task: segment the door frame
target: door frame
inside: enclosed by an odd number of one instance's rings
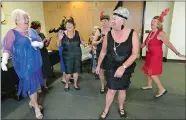
[[[141,35],[140,42],[143,43],[144,29],[145,17],[146,5],[146,1],[143,1],[143,10],[142,23],[142,28]],[[143,58],[142,53],[142,48],[140,46],[140,59],[142,59]]]

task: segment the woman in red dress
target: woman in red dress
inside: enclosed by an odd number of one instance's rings
[[[181,55],[172,44],[168,39],[168,37],[164,31],[163,30],[163,24],[162,26],[163,21],[163,17],[168,13],[169,9],[165,9],[160,16],[156,16],[152,19],[151,26],[151,30],[145,41],[141,46],[143,49],[146,45],[146,56],[145,63],[142,69],[147,76],[147,85],[142,87],[143,90],[150,89],[152,89],[152,81],[153,79],[158,88],[158,92],[156,96],[155,96],[156,98],[160,97],[166,93],[167,91],[162,85],[158,76],[159,75],[162,73],[162,60],[163,54],[162,45],[163,43],[169,48],[177,55],[180,57],[184,57],[184,55]]]

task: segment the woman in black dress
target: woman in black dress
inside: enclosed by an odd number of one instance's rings
[[[104,119],[107,117],[109,110],[111,104],[117,91],[118,91],[119,107],[119,113],[121,117],[126,117],[126,113],[124,110],[124,103],[126,96],[126,91],[129,87],[131,75],[134,71],[136,64],[135,62],[134,62],[137,57],[139,49],[139,45],[137,33],[132,29],[126,27],[126,21],[129,17],[129,13],[127,9],[122,7],[119,7],[119,8],[115,10],[111,20],[112,26],[112,30],[107,33],[109,34],[106,34],[105,39],[103,42],[103,46],[99,57],[98,64],[96,70],[97,74],[98,72],[99,74],[100,66],[106,54],[107,58],[106,60],[105,58],[105,73],[108,87],[108,91],[106,95],[106,104],[105,108],[103,112],[100,116],[100,119]]]
[[[99,28],[97,29],[95,34],[94,37],[92,44],[93,42],[93,46],[94,44],[97,48],[96,50],[96,54],[97,62],[102,48],[103,41],[105,34],[107,34],[108,31],[110,31],[109,20],[110,22],[110,16],[105,14],[102,14],[105,12],[101,12],[100,18],[101,24],[101,28]],[[104,67],[104,63],[103,65],[104,61],[101,65],[99,74],[99,78],[101,82],[101,87],[100,92],[101,94],[105,93],[105,82]]]
[[[50,43],[51,39],[52,38],[46,38],[44,34],[40,32],[41,30],[41,23],[38,21],[32,21],[31,24],[31,29],[32,27],[35,31],[36,29],[36,31],[43,41],[44,45],[45,46],[41,49],[40,50],[43,62],[42,69],[43,76],[45,83],[44,90],[48,90],[47,83],[47,79],[52,76],[52,71],[49,57],[47,48],[45,47],[48,47]]]
[[[66,31],[63,32],[61,29],[58,33],[58,39],[62,41],[61,43],[63,48],[63,58],[65,66],[65,70],[66,76],[65,74],[66,80],[65,91],[69,91],[69,87],[68,83],[71,76],[71,74],[73,74],[74,82],[74,87],[76,90],[80,90],[80,88],[77,83],[78,81],[78,75],[81,71],[81,64],[82,54],[80,45],[81,43],[84,44],[84,42],[82,38],[77,30],[75,30],[75,23],[73,18],[71,17],[67,19],[66,20],[65,24],[66,28]]]

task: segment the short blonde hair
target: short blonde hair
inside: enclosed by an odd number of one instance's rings
[[[94,35],[97,30],[98,28],[99,30],[99,26],[94,26],[92,30],[92,32]]]
[[[94,26],[92,30],[93,30],[93,31],[98,29],[100,27],[98,26]]]
[[[157,29],[159,30],[163,30],[163,25],[160,21],[159,19],[160,17],[158,16],[156,16],[152,18],[158,20],[157,26],[158,24]]]
[[[24,19],[25,14],[27,17],[28,15],[29,20],[30,18],[30,17],[28,13],[20,9],[15,9],[11,14],[11,16],[14,22]]]

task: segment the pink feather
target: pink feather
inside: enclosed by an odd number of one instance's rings
[[[163,22],[164,15],[165,17],[168,13],[170,9],[168,8],[166,9],[161,13],[160,18],[159,17],[160,22]]]
[[[103,10],[100,14],[100,19],[101,21],[101,17],[103,16],[104,11]]]

